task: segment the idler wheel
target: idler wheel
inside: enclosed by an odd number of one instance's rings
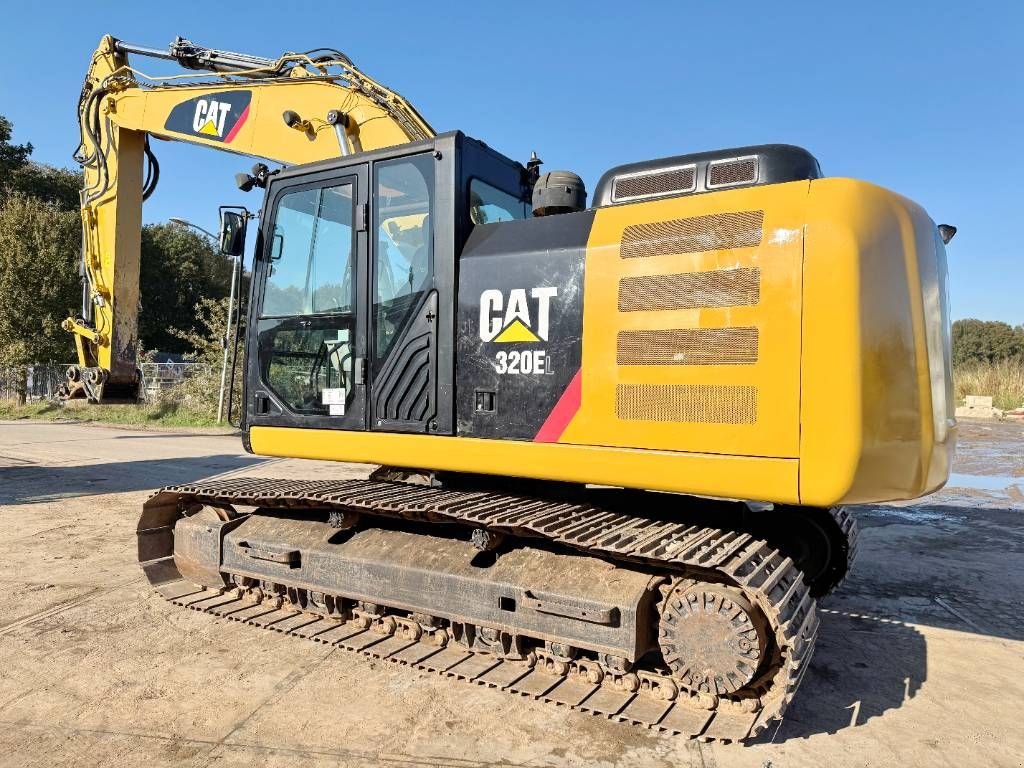
[[[753,608],[740,590],[723,585],[681,581],[674,586],[665,598],[659,623],[659,643],[665,660],[675,678],[692,691],[722,695],[736,692],[753,680],[764,657],[767,644],[767,627],[763,616]]]

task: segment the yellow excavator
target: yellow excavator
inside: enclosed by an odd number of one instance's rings
[[[724,741],[748,739],[782,716],[808,667],[818,631],[817,599],[841,583],[854,559],[857,529],[850,505],[916,498],[943,486],[955,446],[945,245],[956,229],[934,223],[918,204],[866,182],[824,176],[815,157],[797,146],[768,144],[645,160],[608,169],[590,199],[579,176],[515,161],[458,131],[437,135],[410,104],[334,50],[288,53],[274,60],[202,48],[180,38],[165,52],[106,38],[95,54],[81,99],[85,305],[82,316],[67,320],[80,352],[66,392],[100,401],[136,396],[140,208],[159,176],[150,138],[183,141],[279,162],[239,176],[241,189],[264,189],[247,311],[241,429],[245,449],[258,455],[377,464],[367,480],[218,478],[161,489],[145,505],[138,526],[138,558],[150,583],[175,605],[688,737]],[[191,72],[155,80],[131,66],[128,56],[169,58]],[[221,236],[223,252],[237,257],[245,246],[245,218],[226,211]]]

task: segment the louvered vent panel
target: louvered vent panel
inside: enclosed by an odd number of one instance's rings
[[[696,166],[687,166],[663,171],[619,177],[614,180],[612,197],[614,201],[620,201],[638,198],[681,193],[693,191],[696,185]]]
[[[617,364],[622,365],[731,365],[756,363],[758,358],[758,329],[754,327],[731,327],[727,328],[713,328],[619,331],[617,341]]]
[[[621,258],[639,258],[673,254],[678,254],[756,246],[762,240],[764,211],[759,210],[714,214],[627,226],[624,230],[620,250]]]
[[[757,182],[757,158],[752,157],[733,160],[714,162],[708,165],[707,187],[718,187],[745,184],[751,184]]]
[[[631,277],[622,278],[619,285],[618,310],[624,312],[755,305],[759,302],[760,271],[757,267]]]
[[[757,390],[754,386],[618,384],[616,391],[616,410],[618,418],[625,420],[690,423],[753,424],[757,419]]]

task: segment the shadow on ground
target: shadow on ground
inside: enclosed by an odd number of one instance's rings
[[[862,507],[857,514],[863,532],[857,561],[847,584],[819,604],[821,627],[817,648],[806,677],[778,730],[770,728],[753,743],[779,742],[856,727],[905,704],[917,694],[928,677],[928,650],[926,638],[916,627],[929,627],[1014,641],[1024,641],[1024,536],[1020,525],[1024,518],[1024,506],[992,497],[965,499],[959,494],[946,492],[914,505]]]
[[[968,499],[958,494],[945,492],[916,505],[867,507],[858,512],[864,544],[849,580],[825,606],[852,612],[885,616],[905,622],[1023,642],[1024,638],[1024,505],[984,495]]]
[[[267,461],[262,457],[230,455],[212,455],[210,456],[130,461],[72,466],[48,466],[24,465],[0,468],[0,504],[22,504],[52,501],[70,497],[158,489],[163,486],[189,482]]]
[[[830,733],[864,724],[869,720],[901,706],[915,696],[927,678],[927,651],[925,637],[913,627],[900,622],[827,610],[821,614],[822,625],[816,650],[806,677],[780,726],[770,728],[751,743],[780,743],[792,738],[804,738],[817,734]]]

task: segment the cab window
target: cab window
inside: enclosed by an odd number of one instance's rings
[[[268,252],[269,263],[258,330],[259,356],[263,380],[292,411],[310,415],[343,416],[353,403],[354,281],[353,183],[299,190],[285,194],[279,200],[275,215],[275,226]]]
[[[523,200],[516,196],[503,191],[479,179],[475,178],[470,181],[469,192],[470,217],[474,225],[505,221],[525,219],[531,217],[531,206],[529,202]]]
[[[278,206],[271,250],[271,262],[263,305],[263,317],[306,315],[334,311],[351,311],[353,299],[353,282],[352,183],[337,186],[302,190],[283,195]]]
[[[373,259],[373,359],[375,371],[379,371],[402,331],[424,296],[432,287],[433,261],[433,233],[432,226],[435,159],[431,155],[426,154],[382,162],[375,165],[374,227],[376,242]]]

